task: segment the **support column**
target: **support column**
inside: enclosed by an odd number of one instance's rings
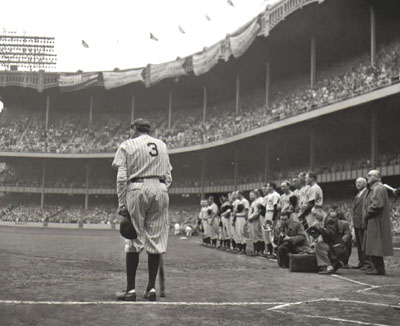
[[[169,103],[168,110],[169,108],[168,113],[168,126],[169,130],[171,128],[172,114],[172,89],[170,89],[169,94]]]
[[[309,166],[309,170],[312,171],[314,170],[315,164],[315,136],[316,132],[315,127],[312,127],[312,128],[309,135],[310,137],[310,149]]]
[[[234,187],[236,191],[237,189],[238,184],[239,168],[239,147],[235,148],[234,165]]]
[[[41,188],[41,201],[40,206],[42,210],[44,207],[44,195],[45,181],[46,163],[46,159],[43,159],[42,164],[42,171]]]
[[[48,94],[46,97],[46,114],[45,129],[47,132],[49,123],[49,118],[50,102],[50,98]]]
[[[371,157],[370,162],[371,160],[371,168],[374,169],[377,167],[378,157],[378,144],[377,146],[378,141],[377,118],[377,114],[375,110],[371,110],[371,115],[370,119],[371,123]]]
[[[86,166],[86,182],[85,199],[85,209],[88,209],[89,203],[89,193],[90,175],[90,163],[91,162],[87,161]]]
[[[264,181],[267,182],[271,176],[270,173],[270,144],[268,141],[265,145],[264,165]]]
[[[239,112],[240,98],[240,78],[239,73],[237,73],[236,78],[236,103],[235,112],[237,116]]]
[[[264,114],[266,114],[269,110],[269,106],[270,88],[270,66],[269,62],[266,62],[266,69],[265,92],[265,105]]]
[[[203,123],[205,123],[207,114],[207,105],[208,97],[207,88],[205,84],[203,84]]]
[[[310,87],[313,89],[315,87],[316,77],[316,41],[314,35],[311,39],[311,54],[310,58],[311,62],[310,67],[311,67],[310,76]]]
[[[371,59],[371,66],[375,67],[376,57],[376,21],[375,10],[373,4],[371,4],[370,15],[370,31],[371,47],[370,52],[371,50],[371,55],[370,53]]]
[[[134,95],[132,95],[131,104],[131,125],[134,122],[135,118],[135,99]]]
[[[205,178],[206,166],[205,153],[202,153],[201,156],[201,172],[200,181],[201,195],[201,199],[203,200],[205,196],[205,190],[204,192],[205,182]]]
[[[93,95],[91,95],[90,98],[89,113],[89,124],[91,124],[93,119]]]

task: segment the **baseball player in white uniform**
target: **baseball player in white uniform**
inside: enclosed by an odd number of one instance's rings
[[[311,171],[306,174],[305,179],[308,186],[306,203],[307,202],[306,206],[298,218],[305,225],[305,229],[312,225],[316,222],[315,215],[318,214],[318,211],[322,210],[323,200],[323,192],[321,188],[317,183],[317,174]],[[314,208],[315,214],[311,214],[311,210]]]
[[[208,204],[207,200],[201,200],[200,206],[201,205],[199,216],[199,219],[202,226],[203,232],[203,244],[207,246],[211,244],[210,237],[210,226],[208,220],[208,212],[207,214],[208,208]]]
[[[237,193],[237,200],[234,205],[235,223],[235,231],[237,238],[236,244],[238,249],[238,253],[245,254],[246,252],[246,244],[248,232],[247,227],[247,221],[249,209],[249,203],[247,199],[243,197],[243,195],[239,190]]]
[[[251,203],[249,211],[248,219],[248,223],[249,235],[253,243],[253,248],[254,254],[261,254],[265,248],[264,249],[262,245],[264,241],[263,236],[260,220],[260,216],[259,205],[263,205],[263,199],[260,195],[260,192],[256,189],[251,191],[249,196]]]
[[[210,196],[208,200],[208,204],[209,204],[208,208],[209,218],[210,236],[212,247],[217,247],[217,242],[219,235],[219,230],[220,220],[218,215],[219,211],[217,204],[216,204],[213,196]]]
[[[306,174],[305,172],[301,172],[298,176],[299,188],[297,192],[298,198],[298,202],[300,210],[300,216],[304,212],[307,206],[308,199],[307,198],[307,193],[310,187],[307,183],[306,180]],[[303,225],[305,230],[307,229],[307,224],[304,218],[302,222],[300,219],[300,222],[304,224]]]
[[[123,142],[119,147],[114,158],[112,165],[117,171],[117,190],[119,209],[119,213],[128,211],[133,225],[137,233],[137,238],[133,240],[125,240],[127,286],[125,291],[117,292],[117,300],[136,301],[135,282],[140,253],[144,248],[148,255],[148,282],[145,294],[150,301],[156,301],[155,283],[160,262],[160,255],[166,253],[169,227],[168,222],[168,209],[169,203],[168,188],[172,182],[171,167],[166,144],[162,141],[150,136],[150,123],[144,119],[136,119],[131,126],[131,138]]]
[[[232,200],[232,212],[230,218],[230,223],[232,238],[232,251],[235,252],[237,251],[238,236],[237,235],[235,225],[236,224],[235,209],[239,201],[238,196],[238,192],[234,191],[236,192],[232,192],[231,196]]]
[[[264,198],[264,203],[266,210],[265,218],[262,225],[263,226],[264,240],[270,257],[274,256],[273,251],[273,240],[274,228],[276,225],[279,217],[280,201],[280,195],[276,191],[276,184],[273,182],[268,182],[263,189],[263,193],[266,194]]]
[[[222,232],[221,236],[223,248],[226,250],[230,250],[230,242],[232,238],[230,220],[230,216],[232,212],[232,206],[229,197],[225,196],[222,196],[221,199],[222,203],[221,208],[221,212]]]

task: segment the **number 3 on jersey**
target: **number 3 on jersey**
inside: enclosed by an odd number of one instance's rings
[[[154,157],[158,156],[158,149],[156,144],[152,142],[148,143],[147,142],[147,146],[151,149],[149,153],[150,155],[150,156]]]

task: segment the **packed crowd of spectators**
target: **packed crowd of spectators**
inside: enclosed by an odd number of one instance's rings
[[[387,86],[394,82],[398,82],[400,74],[400,41],[382,47],[378,52],[375,66],[371,66],[368,54],[322,69],[318,74],[315,87],[311,89],[307,76],[294,76],[288,80],[273,81],[270,92],[270,105],[266,109],[264,90],[261,86],[241,95],[239,114],[235,114],[235,98],[216,99],[210,102],[206,121],[202,122],[202,103],[174,103],[172,125],[168,127],[167,108],[164,106],[152,111],[145,110],[139,114],[153,123],[154,134],[166,141],[170,148],[176,148],[215,141],[251,130],[285,118],[318,108]],[[53,115],[46,132],[44,111],[32,110],[25,112],[4,109],[0,116],[0,148],[12,151],[47,152],[70,152],[74,153],[97,152],[114,152],[119,144],[129,136],[129,121],[126,112],[95,112],[90,123],[84,114],[76,113],[62,114],[58,112]]]

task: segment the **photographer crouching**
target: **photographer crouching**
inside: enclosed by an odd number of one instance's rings
[[[285,214],[280,216],[280,226],[275,229],[275,239],[277,247],[277,259],[279,267],[284,268],[289,268],[289,253],[296,254],[307,251],[310,251],[310,245],[305,231],[301,223],[291,220],[287,214]]]

